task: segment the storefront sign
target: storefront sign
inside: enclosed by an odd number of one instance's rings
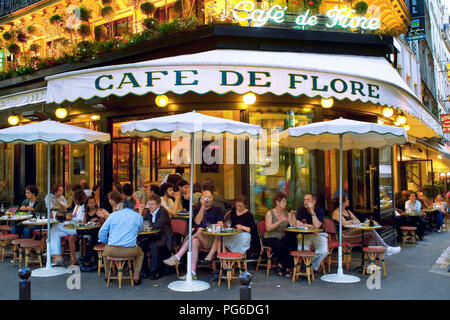
[[[43,102],[47,101],[46,100],[46,96],[47,90],[46,88],[39,88],[41,89],[31,90],[26,92],[0,97],[0,110],[15,107]]]
[[[281,23],[285,22],[285,14],[288,6],[282,7],[279,5],[275,5],[269,8],[261,9],[255,9],[255,4],[251,1],[241,1],[234,6],[233,13],[233,18],[237,21],[248,21],[253,22],[253,26],[257,27],[264,26],[267,22],[276,23]],[[378,30],[382,24],[378,18],[369,18],[356,15],[355,10],[335,7],[326,13],[329,21],[325,24],[327,28],[331,28],[338,27],[346,29],[350,29],[359,28],[365,30]],[[316,25],[319,23],[318,16],[310,14],[309,8],[307,11],[298,15],[295,20],[295,25],[303,27],[311,27]]]
[[[410,9],[412,21],[411,19],[411,25],[408,31],[405,36],[406,41],[411,41],[426,38],[425,27],[425,19],[424,0],[410,0]]]
[[[450,133],[450,114],[441,114],[440,117],[443,128],[443,132],[446,133]]]

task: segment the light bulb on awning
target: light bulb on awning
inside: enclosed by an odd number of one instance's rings
[[[388,118],[392,116],[394,112],[394,110],[393,109],[389,107],[385,107],[383,110],[383,116],[387,117]]]

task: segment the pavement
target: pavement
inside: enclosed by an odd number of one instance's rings
[[[361,278],[360,282],[352,284],[338,284],[330,283],[320,280],[320,273],[310,285],[304,278],[294,283],[290,279],[279,277],[273,272],[267,278],[264,271],[249,270],[253,277],[252,286],[252,299],[257,300],[388,300],[450,300],[450,272],[436,272],[438,258],[450,247],[450,232],[434,233],[427,234],[425,241],[417,243],[416,247],[403,248],[399,254],[386,257],[387,277],[381,276],[378,290],[375,281],[369,281],[370,286],[366,285],[369,277],[344,269],[344,273],[356,275]],[[31,277],[31,300],[61,299],[66,300],[177,300],[234,300],[239,299],[239,281],[234,281],[229,291],[224,281],[219,289],[216,281],[211,281],[212,275],[207,269],[199,269],[199,279],[207,282],[212,286],[203,292],[185,293],[175,292],[167,288],[170,282],[177,280],[176,275],[167,276],[155,281],[145,279],[140,286],[132,288],[128,280],[124,280],[120,291],[116,281],[112,281],[108,289],[102,275],[98,277],[97,272],[81,273],[80,289],[69,289],[67,283],[73,287],[75,283],[70,274],[48,278],[39,278]],[[18,268],[12,266],[8,258],[0,264],[0,300],[18,300]],[[353,252],[352,269],[360,264],[360,252]],[[336,266],[332,264],[332,272],[336,272]]]

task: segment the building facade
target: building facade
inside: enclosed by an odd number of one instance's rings
[[[414,48],[401,39],[411,21],[408,7],[402,0],[388,1],[382,0],[353,2],[320,0],[313,1],[157,1],[140,9],[143,1],[37,1],[22,8],[0,7],[3,38],[2,65],[4,70],[0,75],[0,126],[7,127],[9,118],[16,117],[21,124],[49,117],[56,118],[62,107],[67,113],[60,121],[110,133],[113,143],[105,146],[52,146],[52,181],[74,184],[86,179],[91,186],[99,184],[104,197],[114,182],[131,183],[136,190],[144,182],[158,183],[165,175],[174,172],[173,150],[177,141],[148,138],[132,138],[120,133],[120,124],[129,121],[195,110],[210,115],[252,123],[278,132],[289,127],[341,117],[406,127],[413,145],[420,139],[442,139],[442,128],[433,108],[424,97],[429,91],[434,100],[445,85],[431,76],[422,76],[421,47]],[[325,151],[282,148],[278,151],[271,148],[273,134],[266,152],[258,154],[259,161],[254,162],[248,145],[243,163],[229,164],[196,165],[194,175],[196,182],[211,177],[216,183],[218,193],[230,200],[243,193],[250,196],[251,209],[260,219],[273,204],[271,199],[276,191],[287,193],[289,208],[299,208],[305,193],[316,193],[320,205],[331,211],[330,203],[338,187],[338,155],[335,150]],[[375,149],[369,147],[364,150],[347,152],[344,162],[344,175],[352,209],[363,219],[371,215],[384,224],[383,237],[392,237],[395,183],[399,183],[406,151],[399,147]],[[2,202],[17,203],[22,199],[25,185],[36,184],[40,190],[46,190],[46,146],[3,145],[1,155]],[[249,91],[257,94],[255,103],[244,102],[243,98]],[[167,105],[160,102],[163,95],[168,99]],[[280,164],[272,170],[274,162]]]

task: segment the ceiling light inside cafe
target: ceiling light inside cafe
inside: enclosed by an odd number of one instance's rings
[[[322,98],[321,101],[321,106],[324,108],[331,108],[333,106],[334,102],[333,98]]]
[[[9,125],[14,126],[18,124],[19,123],[19,119],[18,116],[14,115],[12,115],[8,117],[8,121]]]
[[[244,104],[249,105],[253,105],[256,101],[256,95],[254,93],[250,92],[243,96],[243,100]]]
[[[57,108],[55,111],[55,113],[56,117],[60,119],[64,119],[67,115],[68,114],[67,109],[63,108]]]
[[[392,116],[394,112],[393,108],[387,107],[386,106],[383,110],[383,116],[388,118]]]
[[[406,123],[407,121],[406,117],[403,115],[401,115],[397,117],[397,122],[398,122],[402,125]]]
[[[155,102],[158,107],[166,107],[168,105],[169,101],[167,96],[165,95],[159,95],[155,98]]]

